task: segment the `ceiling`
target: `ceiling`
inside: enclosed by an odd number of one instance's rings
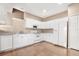
[[[60,4],[56,3],[9,3],[5,4],[1,4],[9,7],[6,8],[10,7],[11,9],[13,7],[18,8],[25,11],[26,12],[27,12],[36,16],[38,16],[44,18],[49,16],[54,15],[58,13],[62,12],[68,9],[68,5],[71,5],[68,3],[64,3]]]
[[[60,4],[54,3],[16,3],[15,6],[16,7],[20,8],[26,11],[27,12],[32,14],[36,16],[43,17],[44,18],[49,16],[54,15],[61,12],[66,11],[68,8],[69,3],[64,3]]]

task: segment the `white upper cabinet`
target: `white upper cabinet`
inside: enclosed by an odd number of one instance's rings
[[[27,18],[25,22],[25,27],[28,28],[33,28],[33,26],[37,26],[37,28],[39,28],[41,24],[41,22],[40,21],[28,18]]]
[[[48,29],[49,28],[49,24],[48,21],[46,22],[41,22],[40,27],[40,28],[44,29]]]
[[[49,22],[43,22],[38,20],[27,18],[25,21],[25,27],[28,28],[33,28],[34,25],[38,27],[36,28],[44,29],[48,29],[49,28],[48,23]]]

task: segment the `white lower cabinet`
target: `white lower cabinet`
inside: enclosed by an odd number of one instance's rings
[[[13,49],[14,49],[18,48],[23,47],[29,44],[29,40],[26,35],[20,34],[15,34],[13,37]]]
[[[44,33],[43,36],[43,40],[48,42],[56,44],[56,43],[53,42],[57,42],[53,40],[53,33]]]
[[[43,40],[41,34],[34,34],[35,36],[34,42],[36,43],[42,41]]]
[[[37,34],[16,34],[12,37],[14,37],[13,40],[13,47],[14,49],[23,47],[34,43],[42,41],[39,39],[41,39],[39,35],[38,37]]]
[[[40,34],[42,35],[42,40],[47,41],[49,41],[49,33],[44,33]]]
[[[59,33],[58,27],[58,23],[56,22],[52,24],[53,32],[53,39],[51,40],[54,44],[58,44],[58,31]]]
[[[13,49],[12,48],[12,35],[1,35],[0,38],[1,44],[0,42],[1,46],[0,44],[0,50],[2,51],[6,50],[4,51],[9,50]]]
[[[23,45],[23,41],[24,41],[22,37],[23,36],[17,35],[13,35],[13,49],[16,48],[22,47]]]
[[[46,33],[44,36],[46,41],[47,41],[54,44],[58,44],[58,22],[56,21],[50,21],[49,24],[50,28],[54,29],[53,30],[53,33]],[[46,36],[46,34],[47,34],[47,35]]]
[[[65,47],[67,47],[67,21],[63,21],[59,23],[59,34],[58,45]]]

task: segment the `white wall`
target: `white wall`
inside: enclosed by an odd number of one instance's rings
[[[1,3],[0,6],[0,23],[3,24],[9,24],[10,19],[9,21],[11,15],[8,14],[11,13],[12,9],[12,4],[7,4],[9,3],[4,4],[6,3]]]

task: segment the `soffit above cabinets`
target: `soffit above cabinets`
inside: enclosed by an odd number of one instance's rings
[[[13,17],[16,18],[24,19],[24,12],[21,11],[17,9],[13,8],[12,13]]]
[[[68,5],[71,5],[68,3],[59,4],[55,3],[15,3],[14,7],[23,11],[34,15],[40,17],[45,18],[52,15],[55,15],[62,12],[67,10],[68,9]]]

